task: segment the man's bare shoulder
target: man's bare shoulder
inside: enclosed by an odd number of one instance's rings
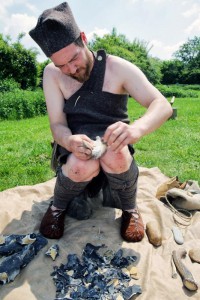
[[[59,82],[63,82],[64,80],[65,84],[68,82],[70,83],[72,80],[69,76],[63,73],[59,68],[54,65],[54,63],[50,62],[52,63],[50,63],[45,67],[44,72],[44,77],[48,77],[54,79],[55,79]]]
[[[137,66],[126,60],[117,56],[109,55],[107,59],[107,75],[108,73],[107,79],[110,84],[109,79],[110,77],[115,86],[121,87],[121,90],[130,95],[139,102],[143,104],[147,102],[146,98],[147,99],[151,99],[147,101],[151,101],[155,96],[156,98],[157,93],[154,88],[148,80],[144,74]],[[109,85],[112,86],[114,85]]]
[[[108,68],[112,73],[116,74],[117,73],[115,72],[120,73],[124,71],[127,71],[128,69],[137,70],[137,66],[124,59],[120,57],[113,55],[108,55],[107,60],[107,64]]]
[[[50,63],[45,67],[43,76],[44,88],[46,85],[49,89],[49,86],[51,86],[60,90],[63,95],[64,98],[67,99],[76,91],[79,89],[82,84],[80,84],[80,83],[69,76],[65,74],[58,68],[52,63]]]
[[[114,93],[120,93],[127,94],[127,90],[124,88],[124,84],[127,79],[127,77],[130,78],[128,75],[130,71],[130,69],[132,69],[132,73],[135,71],[133,71],[136,67],[136,66],[127,61],[122,58],[112,55],[108,55],[107,58],[106,65],[106,69],[104,85],[104,90]]]
[[[52,62],[50,63],[45,67],[44,72],[44,77],[46,76],[55,77],[53,76],[57,76],[59,75],[60,77],[61,70],[60,72],[59,68],[55,67],[55,66]]]

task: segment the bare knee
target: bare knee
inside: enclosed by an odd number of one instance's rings
[[[130,166],[132,161],[132,157],[128,149],[128,147],[124,147],[119,153],[116,153],[110,150],[107,151],[105,155],[101,158],[100,163],[105,172],[119,174],[128,170]]]
[[[99,162],[95,160],[92,160],[84,161],[71,156],[68,159],[67,163],[62,166],[62,171],[64,175],[68,177],[72,180],[76,182],[90,181],[92,178],[98,175],[100,167],[99,166]]]

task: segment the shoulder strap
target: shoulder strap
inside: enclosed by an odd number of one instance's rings
[[[105,50],[98,50],[97,53],[93,53],[95,58],[95,60],[93,68],[91,72],[90,77],[84,84],[81,89],[88,90],[93,91],[91,90],[98,91],[102,91],[104,80],[105,71],[106,65],[106,54]]]

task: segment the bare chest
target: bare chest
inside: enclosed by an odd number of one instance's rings
[[[61,91],[63,95],[66,100],[68,99],[76,92],[82,87],[83,83],[79,83],[79,82],[63,74],[59,77],[59,81],[58,83]],[[120,82],[120,79],[116,76],[110,72],[106,68],[103,86],[103,91],[115,94],[125,94],[125,92]]]

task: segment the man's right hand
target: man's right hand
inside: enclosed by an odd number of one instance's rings
[[[71,152],[78,158],[82,160],[87,160],[91,158],[92,154],[93,144],[93,140],[92,140],[87,136],[82,134],[78,134],[76,135],[70,135],[67,139],[67,150]]]

